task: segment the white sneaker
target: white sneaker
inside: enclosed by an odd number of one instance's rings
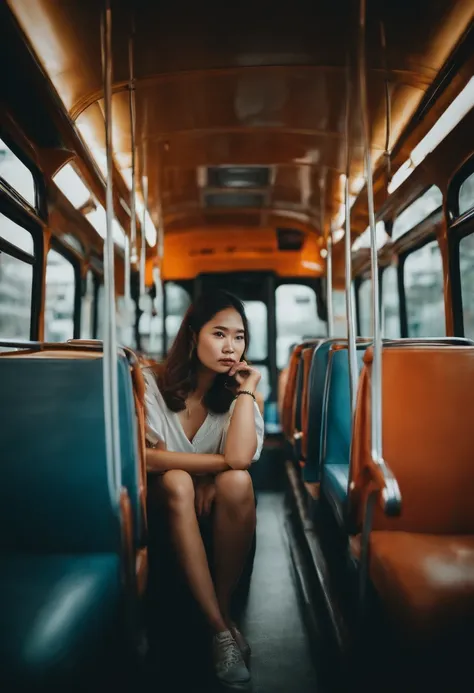
[[[241,691],[251,691],[251,680],[250,673],[245,664],[241,652],[230,631],[224,631],[214,636],[213,641],[213,653],[214,667],[217,679],[222,685],[230,690]]]
[[[249,667],[249,662],[251,655],[251,649],[249,644],[243,635],[233,622],[231,625],[231,632],[242,654],[245,664]]]

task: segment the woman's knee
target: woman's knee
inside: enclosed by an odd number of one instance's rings
[[[189,473],[182,470],[171,470],[164,473],[161,478],[161,487],[165,495],[167,501],[169,505],[184,504],[194,504],[194,500],[195,494],[193,480]]]
[[[216,495],[218,500],[220,498],[226,501],[241,504],[248,502],[254,504],[254,494],[252,481],[249,472],[242,470],[229,470],[216,476]]]

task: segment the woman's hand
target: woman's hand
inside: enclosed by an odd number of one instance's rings
[[[207,479],[198,481],[195,490],[195,507],[197,516],[205,516],[210,514],[212,506],[216,493],[216,489],[214,479]]]
[[[248,365],[244,360],[235,364],[229,371],[229,376],[234,377],[239,387],[239,388],[248,390],[252,392],[256,390],[261,378],[260,372],[256,369]]]

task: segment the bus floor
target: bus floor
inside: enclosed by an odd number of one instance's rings
[[[284,526],[284,502],[282,493],[265,491],[258,493],[257,518],[257,547],[249,590],[236,606],[236,619],[252,647],[251,669],[254,693],[287,693],[292,690],[301,693],[314,693],[319,689],[293,577]],[[218,687],[214,686],[210,658],[210,638],[194,603],[175,573],[168,586],[153,584],[149,605],[150,623],[149,632],[150,644],[146,689],[166,693],[192,693],[218,691]],[[160,575],[160,565],[152,566],[151,577]],[[163,569],[164,553],[160,552],[162,559],[158,561]]]

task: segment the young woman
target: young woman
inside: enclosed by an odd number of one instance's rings
[[[167,359],[154,370],[145,369],[147,417],[147,468],[154,478],[155,492],[168,513],[172,540],[184,575],[213,632],[213,657],[216,676],[223,685],[233,690],[249,690],[250,675],[246,662],[251,650],[230,617],[230,599],[244,566],[254,534],[256,521],[253,487],[248,471],[250,464],[259,457],[263,442],[264,424],[254,397],[261,375],[244,361],[249,341],[248,323],[242,303],[232,295],[219,291],[199,298],[188,310]],[[212,579],[198,524],[198,515],[209,514],[214,504],[213,516],[215,585]]]

